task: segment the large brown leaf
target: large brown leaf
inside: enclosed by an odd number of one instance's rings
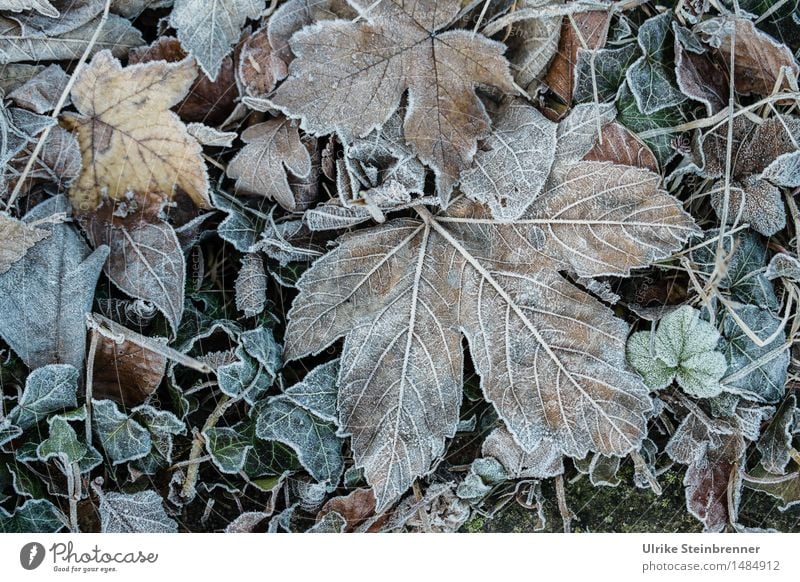
[[[420,208],[421,220],[399,219],[339,238],[339,246],[317,261],[296,284],[300,292],[290,311],[285,350],[289,360],[320,352],[340,337],[345,336],[339,380],[340,427],[351,436],[354,456],[375,491],[379,510],[402,494],[417,476],[424,475],[456,429],[462,386],[462,336],[466,336],[484,392],[523,449],[530,453],[546,438],[560,453],[580,458],[592,450],[607,455],[623,455],[639,446],[645,432],[645,417],[652,405],[640,377],[628,371],[623,353],[628,327],[601,303],[569,283],[558,270],[572,270],[583,276],[624,275],[679,248],[698,229],[676,200],[658,189],[658,176],[644,170],[593,162],[568,163],[552,180],[548,190],[540,195],[528,216],[508,225],[487,216],[484,208],[463,199],[437,217]]]
[[[276,91],[272,101],[288,115],[302,119],[302,128],[314,134],[329,134],[336,130],[345,130],[357,136],[364,136],[384,123],[400,105],[403,94],[408,90],[408,109],[404,124],[405,138],[415,149],[420,159],[434,169],[440,196],[445,202],[461,171],[469,167],[476,149],[477,140],[488,133],[491,122],[474,90],[477,85],[490,85],[507,92],[515,91],[508,64],[502,55],[505,47],[480,35],[458,30],[442,32],[460,11],[460,0],[416,0],[401,3],[397,0],[377,2],[360,0],[350,2],[363,16],[357,23],[338,20],[322,22],[306,27],[292,37],[291,49],[297,57],[290,65],[288,78]]]
[[[198,206],[208,207],[208,179],[199,144],[190,136],[177,116],[168,110],[184,98],[195,79],[197,69],[189,59],[174,64],[161,61],[124,67],[108,51],[96,55],[88,66],[81,70],[71,92],[72,101],[80,113],[66,118],[67,124],[77,135],[83,161],[83,171],[69,193],[74,206],[84,211],[96,209],[103,194],[114,200],[122,199],[127,192],[160,192],[165,197],[171,197],[178,188],[186,192]]]

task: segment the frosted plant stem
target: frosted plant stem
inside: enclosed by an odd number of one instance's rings
[[[85,432],[86,444],[91,447],[92,441],[92,410],[93,388],[94,363],[97,346],[98,345],[99,335],[97,331],[93,329],[92,332],[90,346],[88,351],[86,367],[85,406],[86,415],[85,424]]]
[[[563,475],[557,475],[555,478],[555,484],[558,506],[563,522],[564,533],[571,533],[571,522],[573,515],[567,504],[565,488]]]
[[[240,396],[234,399],[226,395],[223,395],[215,408],[208,417],[200,433],[195,434],[192,445],[189,458],[186,464],[188,466],[185,479],[181,491],[181,496],[185,499],[190,499],[193,495],[196,483],[199,473],[199,468],[204,459],[201,457],[204,447],[205,442],[202,433],[214,427],[224,414],[229,407],[239,400]]]
[[[57,120],[77,79],[89,56],[109,16],[111,0],[105,0],[103,11],[98,25],[88,43],[57,103],[50,117]],[[40,136],[32,153],[27,163],[19,177],[11,194],[5,206],[6,210],[12,208],[21,191],[25,181],[43,148],[49,134],[54,125],[47,126]]]

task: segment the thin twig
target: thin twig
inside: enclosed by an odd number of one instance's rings
[[[88,43],[58,101],[50,117],[57,120],[78,77],[99,37],[100,33],[107,21],[109,15],[111,0],[106,0],[98,25]],[[6,210],[10,209],[14,204],[19,196],[26,178],[32,169],[35,162],[42,150],[52,128],[55,124],[45,128],[40,137],[9,198],[5,206]]]
[[[92,329],[91,334],[91,340],[87,358],[86,369],[85,404],[85,411],[86,415],[85,424],[85,436],[87,446],[91,446],[92,442],[92,410],[93,388],[94,362],[99,338],[99,334],[96,329]]]

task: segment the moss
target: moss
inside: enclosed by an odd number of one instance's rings
[[[703,526],[686,511],[683,483],[683,470],[672,470],[660,476],[659,481],[663,491],[661,496],[656,496],[652,491],[639,489],[632,485],[632,468],[625,464],[620,471],[621,484],[617,487],[594,487],[585,475],[566,482],[566,494],[568,506],[575,516],[571,523],[573,532],[701,532]],[[770,528],[785,532],[800,532],[800,506],[783,513],[776,509],[780,503],[766,495],[745,490],[740,507],[740,523],[749,527]],[[480,518],[481,525],[478,530],[484,532],[508,532],[521,533],[532,532],[539,521],[535,511],[527,510],[512,502],[491,519]],[[552,482],[544,482],[543,487],[547,524],[545,532],[563,532],[563,523],[557,507],[555,489]],[[477,531],[478,518],[474,518],[461,529],[471,532]]]
[[[462,531],[469,533],[475,533],[483,531],[485,523],[484,519],[480,514],[476,514],[462,526]]]

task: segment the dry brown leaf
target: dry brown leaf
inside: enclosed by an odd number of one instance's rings
[[[243,44],[238,60],[238,67],[237,72],[238,78],[248,96],[260,98],[265,97],[274,89],[277,82],[283,80],[288,72],[286,63],[276,55],[270,45],[266,28],[262,28],[249,36]]]
[[[374,494],[371,488],[359,488],[354,490],[346,496],[342,496],[331,499],[321,508],[317,515],[318,522],[327,514],[334,511],[341,515],[346,521],[346,527],[345,531],[350,532],[354,531],[376,512],[376,502]],[[372,527],[377,529],[374,523]]]
[[[675,33],[675,69],[677,84],[681,91],[689,97],[703,103],[711,116],[727,106],[729,98],[729,79],[725,69],[720,64],[720,58],[709,51],[717,50],[703,47],[691,32],[681,27],[677,23],[673,23],[673,29]],[[703,49],[700,53],[697,49]]]
[[[50,232],[25,223],[0,212],[0,249],[0,274],[5,273],[13,264],[24,256],[28,249],[41,240],[49,236]]]
[[[404,122],[404,134],[422,162],[434,168],[440,198],[446,203],[461,171],[469,167],[477,147],[477,140],[489,133],[490,121],[475,90],[478,85],[488,85],[509,93],[515,92],[508,64],[503,55],[504,45],[463,30],[442,31],[460,11],[460,0],[418,0],[402,3],[386,1],[376,3],[359,0],[350,3],[364,14],[359,22],[327,21],[306,27],[292,37],[291,49],[298,57],[290,64],[289,75],[276,91],[271,101],[289,116],[302,119],[302,128],[316,135],[344,131],[363,137],[387,121],[398,108],[404,93],[408,92],[408,109]],[[434,71],[422,76],[418,71]]]
[[[735,58],[735,88],[738,93],[748,94],[752,92],[761,95],[769,95],[775,90],[787,89],[791,87],[785,75],[780,77],[781,69],[785,67],[787,73],[796,80],[800,69],[788,47],[779,43],[769,35],[759,30],[752,21],[742,18],[717,17],[705,21],[695,27],[695,32],[699,32],[707,43],[719,50],[721,65],[729,69],[732,56]],[[732,38],[734,27],[736,32],[735,53],[732,55]],[[777,85],[778,78],[784,79],[781,84]]]
[[[247,144],[231,161],[227,168],[227,175],[236,180],[236,191],[264,196],[273,199],[286,209],[292,211],[299,209],[296,198],[288,182],[287,171],[300,178],[308,176],[312,169],[311,156],[301,140],[296,124],[281,116],[250,127],[242,133],[241,139]]]
[[[151,302],[165,315],[173,331],[177,331],[183,311],[186,270],[183,252],[172,227],[159,217],[162,204],[160,194],[147,196],[139,195],[128,197],[116,202],[108,200],[93,212],[83,214],[81,220],[89,238],[95,246],[107,244],[111,250],[109,259],[104,266],[104,271],[114,284],[126,293],[136,298]]]
[[[77,140],[73,134],[60,127],[56,126],[49,133],[41,150],[26,177],[26,189],[31,184],[38,181],[43,181],[55,185],[60,189],[66,190],[79,175],[82,167],[80,151]],[[35,142],[29,142],[9,165],[9,182],[13,187],[26,166],[35,146]]]
[[[569,19],[563,18],[558,50],[545,77],[545,82],[554,93],[566,104],[571,104],[574,86],[574,74],[578,50],[583,46],[579,37]],[[608,14],[604,11],[593,11],[573,14],[573,18],[579,29],[589,49],[601,49],[605,44],[608,31]]]
[[[760,233],[769,236],[781,230],[785,224],[785,213],[781,193],[776,186],[761,178],[760,174],[779,156],[796,151],[795,143],[800,139],[800,120],[794,117],[772,118],[758,124],[743,115],[735,118],[733,122],[732,166],[731,173],[728,220],[730,224],[739,217],[739,222],[747,222]],[[721,214],[724,195],[724,178],[726,165],[728,124],[724,123],[703,137],[701,148],[704,165],[701,173],[705,177],[718,179],[712,189],[711,202],[718,214]]]
[[[17,105],[40,114],[48,112],[54,109],[70,78],[59,65],[54,64],[49,66],[34,77],[8,95]]]
[[[77,135],[83,161],[83,171],[69,193],[74,206],[83,211],[92,210],[99,205],[103,196],[119,201],[129,192],[157,192],[170,199],[178,188],[185,191],[199,207],[210,207],[208,196],[208,179],[200,145],[190,136],[177,116],[168,110],[184,98],[196,77],[196,69],[192,61],[187,59],[178,63],[155,62],[124,67],[108,51],[96,54],[90,64],[79,72],[71,93],[73,103],[81,114],[65,116],[66,123]]]
[[[198,75],[184,99],[173,108],[183,120],[213,124],[222,123],[232,111],[238,97],[238,90],[235,79],[233,59],[229,56],[223,59],[216,80],[212,81],[205,75]],[[168,37],[161,37],[150,45],[132,50],[129,55],[129,64],[135,64],[163,60],[176,63],[185,59],[187,55],[176,38]]]
[[[148,350],[127,340],[119,344],[100,334],[94,362],[93,395],[95,399],[111,399],[128,407],[134,406],[141,403],[158,388],[165,373],[167,360],[164,355]]]
[[[658,163],[652,151],[628,129],[616,122],[611,122],[601,127],[601,136],[584,158],[588,161],[606,161],[621,165],[644,168],[658,173]]]

